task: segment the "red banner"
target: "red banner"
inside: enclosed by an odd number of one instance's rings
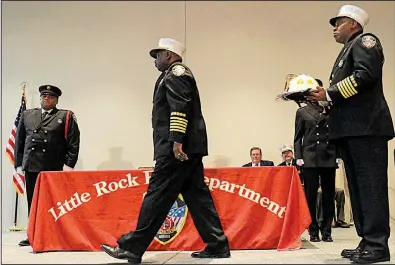
[[[100,251],[100,244],[116,245],[117,238],[136,227],[138,215],[151,172],[142,170],[120,171],[85,171],[63,172],[43,172],[39,175],[33,199],[28,228],[28,238],[35,252],[66,250]],[[311,220],[304,193],[296,168],[292,167],[253,167],[251,168],[233,168],[205,169],[205,181],[212,193],[214,201],[232,250],[251,249],[276,249],[280,250],[301,248],[300,236],[309,225]],[[205,245],[199,237],[189,212],[181,196],[179,196],[148,250],[202,250]]]

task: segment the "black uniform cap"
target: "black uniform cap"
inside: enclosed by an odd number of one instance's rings
[[[58,97],[62,95],[62,91],[57,87],[52,85],[43,85],[39,87],[39,91],[41,95],[49,94],[54,96]]]

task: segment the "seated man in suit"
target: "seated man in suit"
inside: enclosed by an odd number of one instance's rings
[[[292,146],[288,145],[283,145],[280,149],[283,160],[284,161],[277,166],[294,166],[297,168],[300,179],[303,186],[303,178],[301,174],[300,168],[301,167],[296,164],[296,160],[295,160]]]
[[[252,147],[250,150],[250,154],[251,160],[252,162],[246,164],[241,167],[248,167],[265,166],[274,166],[274,162],[272,161],[266,160],[262,160],[262,153],[261,148],[257,147]]]

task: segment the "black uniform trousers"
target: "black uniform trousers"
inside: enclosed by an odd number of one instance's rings
[[[40,172],[33,172],[25,171],[24,174],[25,174],[26,192],[27,199],[28,205],[28,217],[30,214],[31,205],[32,201],[37,178]]]
[[[334,205],[335,183],[336,168],[327,168],[319,167],[317,168],[304,168],[302,169],[304,180],[304,186],[306,198],[308,205],[312,221],[309,227],[309,235],[318,235],[320,229],[323,236],[331,236],[331,229],[332,222],[334,215]],[[317,197],[320,179],[321,179],[322,201],[323,219],[320,227],[318,224],[317,215],[316,208],[317,210]]]
[[[191,157],[187,160],[182,162],[171,156],[163,158],[157,160],[148,187],[148,189],[143,201],[138,219],[136,230],[125,234],[120,237],[117,242],[120,248],[127,250],[138,256],[142,256],[160,228],[173,204],[181,193],[191,215],[198,232],[203,241],[207,244],[206,250],[212,253],[216,253],[229,250],[228,241],[225,235],[210,192],[204,181],[204,170],[201,156],[195,157]]]
[[[355,226],[358,234],[362,239],[359,244],[360,247],[370,251],[388,251],[388,239],[390,235],[389,216],[388,179],[388,139],[384,137],[373,137],[364,136],[362,137],[353,137],[341,139],[336,141],[340,155],[344,163],[350,196],[353,215]]]

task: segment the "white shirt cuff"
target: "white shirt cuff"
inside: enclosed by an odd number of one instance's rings
[[[328,93],[328,91],[326,91],[327,102],[328,101],[332,101]]]

